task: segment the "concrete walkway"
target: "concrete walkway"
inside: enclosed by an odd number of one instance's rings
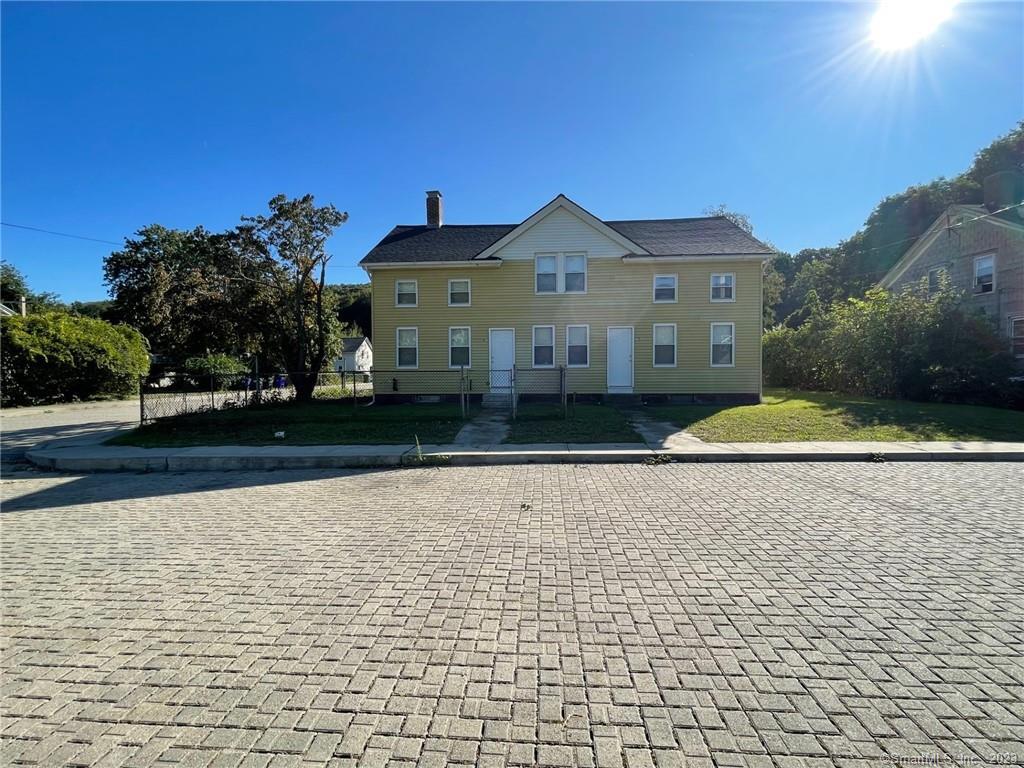
[[[462,427],[454,440],[455,445],[471,448],[484,448],[489,449],[502,443],[509,431],[508,415],[506,411],[483,410]]]
[[[23,458],[27,450],[39,447],[75,446],[100,444],[114,435],[137,426],[139,421],[139,399],[60,404],[19,408],[5,408],[0,413],[0,443],[3,461],[17,461]]]
[[[659,451],[639,444],[552,444],[469,446],[464,444],[422,445],[418,451],[415,445],[280,446],[221,446],[174,448],[141,448],[125,446],[87,445],[37,448],[26,453],[28,460],[41,468],[74,472],[105,471],[171,471],[334,468],[431,465],[464,465],[550,463],[728,462],[943,461],[1024,461],[1024,443],[958,442],[807,442],[785,443],[712,443],[694,442]]]

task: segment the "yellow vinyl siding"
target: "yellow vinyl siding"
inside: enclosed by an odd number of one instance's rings
[[[488,328],[515,328],[516,368],[532,369],[532,326],[555,325],[555,366],[566,365],[566,325],[590,325],[590,367],[567,369],[568,389],[572,392],[605,392],[607,388],[606,355],[608,326],[632,326],[634,330],[634,393],[758,393],[760,389],[761,271],[759,262],[659,263],[629,264],[616,257],[589,258],[587,294],[535,294],[533,260],[511,260],[495,268],[419,268],[374,270],[372,274],[374,367],[379,371],[396,369],[395,328],[413,326],[419,329],[419,371],[448,371],[448,328],[468,326],[472,329],[471,362],[476,390],[484,388],[489,365]],[[735,323],[735,368],[712,368],[710,364],[710,322]],[[653,324],[674,322],[677,327],[676,368],[653,368]],[[722,272],[735,273],[735,303],[712,303],[710,299],[710,275]],[[653,303],[654,274],[678,274],[678,303]],[[448,307],[448,280],[470,278],[472,306]],[[395,280],[417,279],[419,295],[417,307],[395,307]],[[416,377],[403,370],[401,392],[412,392],[405,384],[425,391],[427,374]],[[389,378],[385,386],[378,382],[379,393],[391,391]],[[437,392],[453,391],[448,386],[432,389]]]

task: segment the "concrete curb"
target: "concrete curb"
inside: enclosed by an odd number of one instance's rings
[[[463,446],[422,446],[419,452],[412,445],[368,446],[240,446],[177,448],[142,448],[96,445],[28,450],[26,459],[40,468],[68,472],[161,472],[364,468],[411,466],[453,466],[588,463],[663,463],[882,462],[927,461],[933,462],[996,461],[1024,462],[1024,444],[976,444],[957,448],[955,444],[885,443],[867,447],[863,443],[763,444],[732,443],[695,446],[682,450],[656,450],[635,445],[494,446],[490,449],[467,449]]]

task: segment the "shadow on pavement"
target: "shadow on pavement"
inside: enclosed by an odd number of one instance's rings
[[[37,426],[20,429],[4,429],[0,441],[4,457],[11,460],[24,457],[25,451],[42,444],[52,447],[62,447],[84,443],[94,444],[103,442],[121,431],[134,426],[132,422],[106,420],[63,425]]]
[[[203,492],[351,477],[375,476],[381,488],[390,487],[399,480],[395,475],[404,469],[394,467],[380,468],[209,472],[103,473],[84,475],[65,475],[29,470],[19,470],[13,479],[5,477],[0,514],[49,510],[78,505],[89,505],[133,499],[162,497]],[[19,481],[30,482],[34,479],[56,479],[64,481],[17,496]],[[324,504],[331,504],[331,498],[324,498]],[[408,482],[408,475],[401,481]]]

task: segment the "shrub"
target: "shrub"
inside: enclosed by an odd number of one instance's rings
[[[958,295],[947,285],[933,295],[915,285],[895,294],[879,289],[870,290],[862,299],[849,299],[824,309],[812,291],[805,305],[806,321],[795,329],[780,327],[766,333],[764,339],[764,370],[768,384],[882,397],[1017,406],[1021,403],[1021,387],[1010,381],[1015,370],[1014,361],[992,324],[983,316],[964,311]]]
[[[247,372],[248,368],[241,360],[226,354],[216,353],[200,357],[188,358],[185,363],[185,369],[196,385],[203,387],[212,386],[217,389],[221,389],[230,381]]]
[[[227,354],[214,353],[201,357],[193,357],[186,360],[185,367],[190,374],[201,376],[217,375],[222,376],[235,376],[247,371],[247,365],[240,360]]]
[[[26,316],[5,317],[0,325],[2,356],[0,363],[0,400],[3,406],[26,405],[130,396],[137,393],[139,377],[148,372],[149,362],[146,342],[139,332],[127,326],[115,325],[96,319],[54,312]]]

